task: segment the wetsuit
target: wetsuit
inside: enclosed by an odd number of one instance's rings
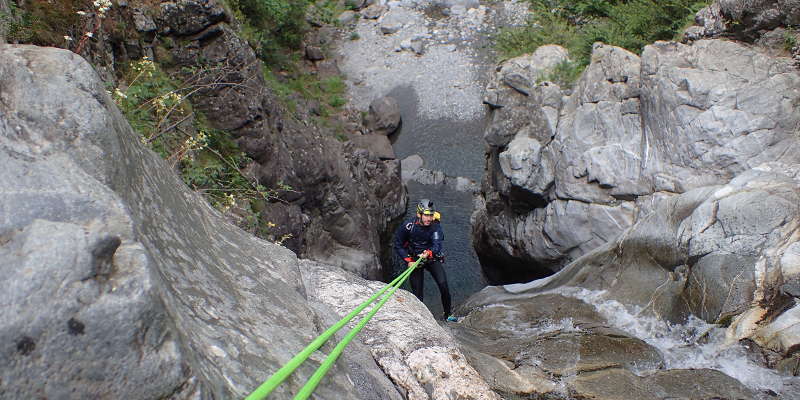
[[[434,221],[428,226],[422,225],[418,218],[404,223],[396,231],[394,247],[396,254],[407,263],[415,261],[424,250],[430,250],[434,256],[423,261],[422,268],[418,268],[411,274],[410,279],[413,294],[421,301],[423,300],[423,269],[430,272],[438,287],[440,292],[445,318],[451,314],[451,298],[449,292],[446,275],[443,266],[437,259],[442,252],[443,233],[439,221]]]

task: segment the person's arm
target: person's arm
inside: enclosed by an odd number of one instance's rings
[[[405,246],[405,244],[409,239],[409,235],[408,231],[405,227],[406,223],[402,223],[398,228],[395,235],[394,248],[397,255],[407,263],[415,261],[411,257],[408,250]]]
[[[431,250],[434,256],[437,256],[441,254],[443,247],[443,243],[444,237],[442,228],[440,223],[436,223],[434,232],[433,232],[431,240],[432,242],[430,251]]]

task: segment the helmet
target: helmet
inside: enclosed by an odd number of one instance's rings
[[[431,200],[427,199],[422,199],[418,202],[417,209],[417,213],[419,214],[430,215],[434,215],[434,210],[433,203]]]

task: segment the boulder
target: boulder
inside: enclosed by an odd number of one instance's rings
[[[326,59],[323,50],[319,47],[307,45],[305,48],[305,56],[308,60],[313,61],[320,61]]]
[[[366,135],[354,135],[350,137],[351,142],[356,146],[367,150],[372,154],[381,159],[395,159],[395,153],[387,136],[379,134],[370,134]]]
[[[419,169],[421,169],[424,164],[424,161],[421,156],[416,154],[407,157],[401,161],[401,176],[404,183],[405,183],[412,179],[415,175]]]
[[[397,131],[401,124],[401,117],[399,105],[395,99],[387,96],[383,96],[375,99],[370,103],[368,115],[366,116],[365,125],[371,132],[384,135],[389,135]]]
[[[403,29],[407,19],[404,15],[396,12],[390,12],[385,14],[381,17],[379,21],[380,25],[380,30],[384,35],[388,35],[393,34]]]
[[[367,19],[377,19],[383,15],[386,11],[386,7],[377,3],[376,3],[367,7],[360,11],[362,18]]]

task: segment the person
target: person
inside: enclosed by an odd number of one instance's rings
[[[445,272],[441,262],[444,236],[438,217],[439,213],[435,211],[432,200],[422,198],[418,203],[416,209],[416,218],[405,222],[398,229],[395,235],[394,249],[397,255],[410,267],[419,257],[423,258],[417,268],[411,273],[410,280],[412,292],[419,300],[423,301],[423,287],[424,269],[429,272],[437,284],[441,297],[441,301],[444,311],[444,319],[451,322],[458,320],[451,315],[451,300]]]

